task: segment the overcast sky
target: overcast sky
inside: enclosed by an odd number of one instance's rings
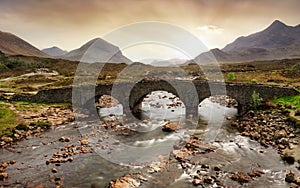
[[[45,1],[37,0],[0,0],[0,30],[10,32],[20,37],[41,49],[55,45],[66,50],[71,50],[80,46],[90,40],[96,37],[101,37],[115,29],[131,23],[147,21],[160,21],[170,23],[186,29],[200,38],[208,48],[222,48],[227,44],[231,42],[238,37],[247,35],[262,30],[271,24],[274,20],[278,19],[289,25],[296,25],[300,24],[300,0],[68,0],[49,0]]]

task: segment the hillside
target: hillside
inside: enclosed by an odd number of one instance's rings
[[[18,37],[10,33],[0,31],[0,51],[1,51],[6,54],[13,55],[20,55],[31,56],[44,57],[48,57],[48,55],[38,49],[29,43]]]
[[[260,60],[272,60],[279,59],[300,58],[300,25],[294,26],[289,26],[277,20],[264,30],[250,35],[245,37],[243,36],[238,38],[233,42],[225,46],[222,50],[218,49],[213,49],[208,52],[203,53],[196,57],[195,60],[203,63],[216,61],[223,62],[238,62]]]

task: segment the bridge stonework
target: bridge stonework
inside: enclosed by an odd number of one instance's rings
[[[163,90],[172,93],[180,98],[181,101],[185,104],[186,110],[186,115],[198,113],[198,105],[201,101],[210,96],[219,95],[227,95],[237,100],[239,109],[241,109],[245,106],[251,104],[251,95],[255,90],[265,100],[276,97],[296,95],[300,94],[297,90],[291,87],[283,87],[257,84],[243,83],[234,83],[212,82],[197,80],[192,81],[178,80],[149,80],[147,81],[142,81],[137,83],[129,82],[124,82],[98,85],[96,86],[84,86],[75,88],[66,88],[43,90],[32,96],[17,95],[11,99],[14,100],[28,100],[36,102],[69,102],[78,107],[83,107],[91,110],[96,114],[95,103],[95,98],[97,99],[103,95],[110,95],[117,99],[123,106],[124,112],[129,114],[137,112],[139,105],[147,94],[149,94],[154,91]]]

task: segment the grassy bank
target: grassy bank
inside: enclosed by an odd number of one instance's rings
[[[272,101],[273,103],[283,105],[283,106],[288,103],[289,104],[294,108],[295,108],[299,109],[300,107],[300,95],[295,95],[297,96],[286,96],[272,99],[271,103]]]
[[[276,104],[279,104],[283,106],[287,105],[285,104],[289,104],[291,105],[291,109],[286,109],[290,111],[289,117],[291,121],[295,122],[297,126],[300,126],[300,116],[296,114],[296,111],[300,109],[300,95],[295,95],[297,96],[286,96],[278,98],[272,99],[274,100],[270,101]]]
[[[61,109],[70,109],[70,104],[64,103],[38,103],[26,101],[11,101],[10,103],[2,101],[0,101],[0,137],[4,135],[10,136],[14,133],[14,129],[17,129],[28,126],[32,126],[35,128],[40,127],[43,129],[48,129],[52,124],[48,121],[50,116],[53,116],[52,120],[60,113]],[[43,113],[48,113],[48,115],[46,114],[43,115]],[[61,117],[57,117],[58,120]]]
[[[8,129],[13,128],[18,125],[18,118],[16,114],[9,108],[10,106],[1,102],[0,103],[0,135],[1,135],[5,134]]]

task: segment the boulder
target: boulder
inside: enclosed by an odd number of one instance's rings
[[[7,179],[8,177],[8,173],[4,172],[0,173],[0,181],[3,181]]]
[[[132,188],[139,187],[140,185],[140,183],[134,179],[129,175],[125,175],[124,177],[118,178],[111,181],[109,185],[109,188]]]
[[[289,183],[291,183],[295,180],[295,176],[293,172],[290,172],[286,174],[285,181]]]
[[[86,139],[81,139],[80,141],[81,145],[88,145],[88,140]]]
[[[172,132],[176,130],[177,130],[178,126],[177,124],[173,123],[168,123],[166,124],[162,127],[162,130],[165,132]]]
[[[247,183],[253,180],[248,174],[241,172],[239,172],[237,173],[232,176],[231,177],[232,180],[237,181],[240,183]]]
[[[10,137],[6,136],[2,136],[1,139],[3,141],[7,143],[13,142],[13,139]]]

